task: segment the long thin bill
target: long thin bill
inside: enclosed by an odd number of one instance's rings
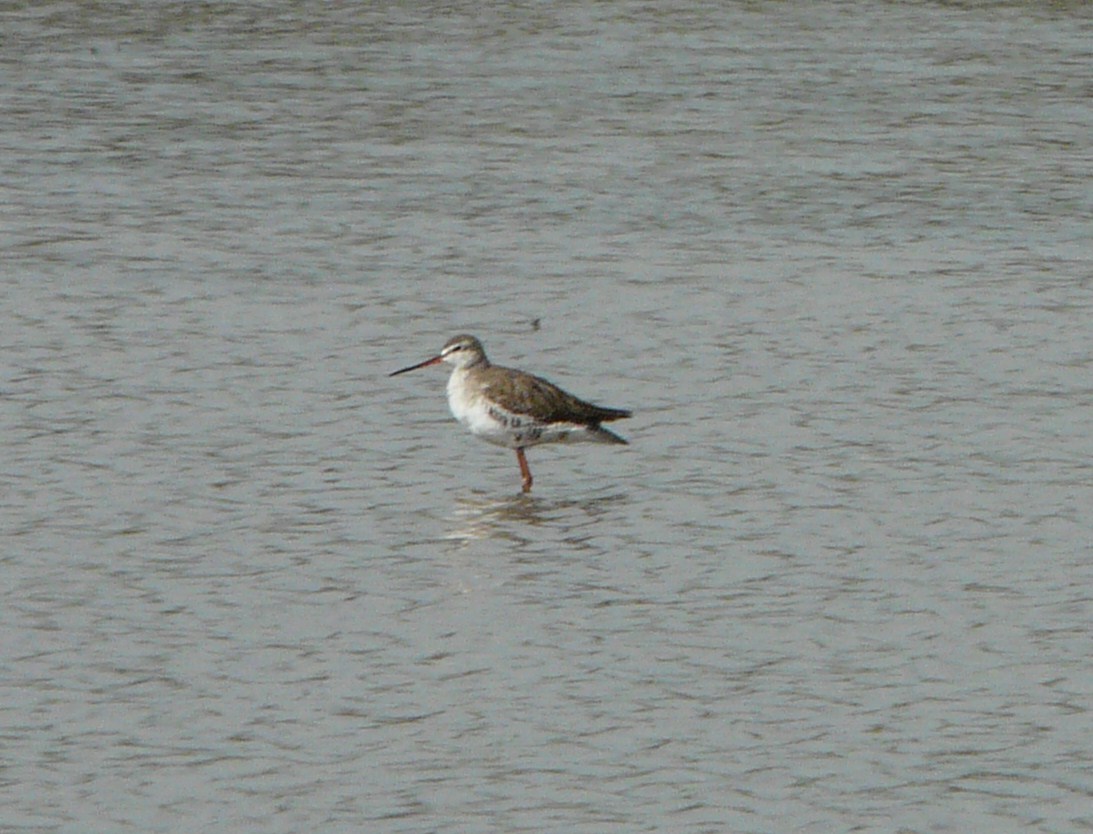
[[[442,362],[442,357],[438,355],[422,362],[396,371],[389,374],[390,377],[435,364]]]

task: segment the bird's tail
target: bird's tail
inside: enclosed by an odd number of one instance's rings
[[[628,445],[628,441],[613,432],[598,425],[587,426],[588,438],[595,442]]]

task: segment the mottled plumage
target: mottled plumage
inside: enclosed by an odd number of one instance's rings
[[[418,364],[393,372],[391,376],[445,361],[454,367],[447,387],[449,404],[454,416],[475,435],[492,443],[514,449],[521,467],[524,491],[530,491],[532,480],[523,449],[545,443],[575,441],[626,444],[626,440],[602,427],[600,423],[632,416],[629,411],[598,406],[579,399],[544,379],[518,370],[491,365],[480,342],[474,336],[460,335],[449,340],[438,355]]]
[[[480,385],[484,396],[512,412],[530,416],[540,423],[568,422],[589,425],[630,417],[632,412],[619,409],[605,408],[586,402],[559,388],[545,379],[517,370],[492,365],[482,368],[468,369],[468,375],[475,383]]]

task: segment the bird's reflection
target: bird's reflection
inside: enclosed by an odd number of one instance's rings
[[[448,517],[452,527],[445,536],[447,540],[460,544],[487,539],[526,543],[531,539],[523,533],[529,529],[564,520],[575,513],[582,514],[587,518],[604,514],[610,506],[624,500],[626,496],[622,493],[602,494],[581,499],[549,499],[522,493],[503,497],[478,491],[457,495]]]

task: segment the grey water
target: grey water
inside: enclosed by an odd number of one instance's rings
[[[0,341],[0,533],[0,831],[6,832],[1076,832],[1093,830],[1093,521],[1093,11],[1084,3],[622,3],[11,3],[0,9]],[[616,428],[631,446],[548,446],[528,452],[536,489],[523,497],[515,456],[470,437],[448,415],[439,367],[389,380],[386,373],[429,357],[456,331],[479,335],[494,361],[534,371],[593,401],[636,411]]]

